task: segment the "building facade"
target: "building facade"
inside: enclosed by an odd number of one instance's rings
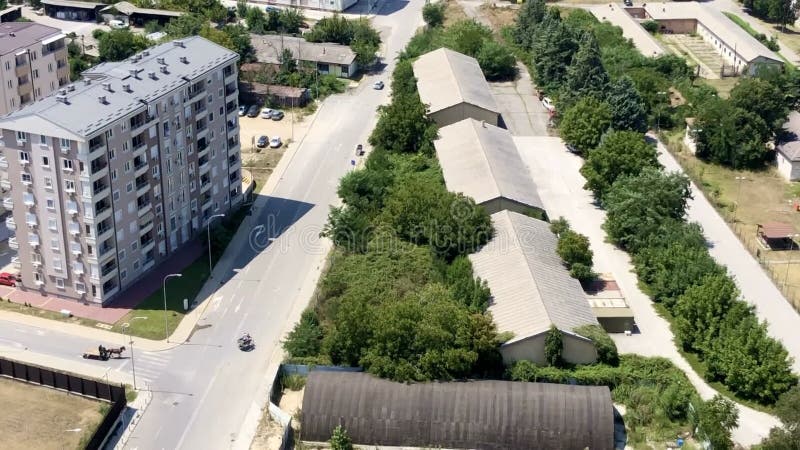
[[[68,53],[64,34],[58,29],[30,22],[13,22],[0,24],[0,115],[6,114],[47,96],[61,87],[69,83],[69,65],[67,61]]]
[[[11,186],[3,204],[14,213],[6,222],[16,235],[8,243],[17,253],[23,288],[81,301],[105,304],[200,233],[212,215],[224,213],[242,200],[238,121],[237,54],[197,36],[153,47],[121,62],[102,64],[83,73],[84,81],[67,86],[53,95],[0,119],[2,134],[0,168],[6,171],[4,186]]]

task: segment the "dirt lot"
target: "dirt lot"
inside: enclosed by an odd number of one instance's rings
[[[85,444],[102,419],[101,408],[106,404],[49,388],[36,386],[0,377],[0,443],[0,448],[5,450],[52,449],[62,450],[82,448],[81,441]]]
[[[279,424],[275,421],[271,419],[269,413],[265,411],[264,413],[256,435],[251,445],[250,450],[279,450],[282,441],[281,436],[282,430]],[[292,425],[294,436],[298,436],[300,411],[302,405],[304,390],[292,391],[287,389],[282,393],[280,402],[278,406],[285,412],[292,416]]]

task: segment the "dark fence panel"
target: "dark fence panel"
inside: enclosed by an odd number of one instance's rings
[[[100,449],[109,433],[117,422],[127,404],[124,386],[111,384],[71,374],[7,359],[0,357],[0,376],[6,376],[37,384],[80,394],[111,402],[112,406],[95,432],[86,447],[87,450],[93,450]]]

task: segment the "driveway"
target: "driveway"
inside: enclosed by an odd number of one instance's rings
[[[515,136],[545,136],[549,134],[547,124],[549,120],[548,112],[538,99],[538,95],[527,69],[521,62],[517,63],[519,74],[516,80],[507,82],[496,82],[490,83],[490,89],[495,99],[507,129]]]
[[[582,164],[581,158],[568,152],[559,137],[514,137],[523,160],[528,167],[550,218],[564,216],[575,230],[589,238],[597,272],[613,274],[635,316],[635,320],[640,332],[631,336],[612,334],[620,352],[668,358],[684,372],[703,398],[711,398],[716,392],[696,373],[678,351],[668,322],[657,314],[649,297],[640,290],[628,255],[607,242],[605,233],[601,227],[605,219],[605,212],[593,204],[593,199],[590,192],[582,188],[585,181],[579,171]],[[778,420],[767,414],[739,405],[740,425],[733,433],[734,440],[744,445],[756,444],[769,433],[770,428],[778,425]]]

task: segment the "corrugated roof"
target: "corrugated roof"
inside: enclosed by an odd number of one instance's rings
[[[786,136],[782,136],[784,142],[780,142],[776,147],[777,151],[778,151],[791,161],[800,161],[800,113],[793,111],[789,115],[787,121],[783,126],[783,130],[786,132]]]
[[[87,138],[120,118],[146,109],[146,103],[189,84],[187,80],[191,80],[226,62],[232,62],[238,59],[238,54],[198,36],[180,39],[182,46],[174,45],[174,41],[158,45],[138,54],[140,59],[131,58],[118,62],[103,63],[84,72],[84,80],[90,80],[90,85],[84,81],[73,83],[72,88],[66,87],[68,103],[56,101],[57,91],[41,100],[33,103],[0,119],[0,128],[28,130],[38,122],[47,127],[56,137],[66,134]],[[158,58],[164,58],[168,73],[161,72]],[[131,93],[122,89],[122,84],[130,85]],[[111,90],[106,90],[102,83],[111,83]],[[139,72],[135,78],[130,72],[135,70]],[[105,104],[98,101],[101,96],[105,97]],[[186,57],[186,64],[180,61],[180,57]],[[152,72],[155,80],[148,75]]]
[[[589,324],[597,324],[579,282],[570,276],[556,252],[557,238],[550,230],[548,223],[510,211],[501,211],[491,216],[495,232],[494,238],[477,252],[469,255],[476,276],[487,282],[492,294],[489,309],[500,332],[511,332],[515,335],[507,344],[545,332],[553,325],[563,331],[570,332],[577,327]]]
[[[413,64],[413,69],[417,82],[418,90],[422,103],[429,105],[429,112],[433,113],[463,103],[468,103],[499,114],[498,107],[476,59],[451,50],[446,48],[441,48],[420,56]]]
[[[0,55],[5,55],[11,53],[15,53],[21,49],[25,49],[48,38],[61,35],[61,30],[51,27],[31,22],[8,22],[0,24]]]
[[[652,3],[648,2],[644,8],[652,19],[659,20],[696,19],[728,46],[735,49],[748,63],[760,57],[771,59],[777,62],[781,62],[780,58],[760,42],[754,38],[746,31],[723,14],[718,9],[695,2],[680,2]]]
[[[448,190],[462,193],[473,198],[479,205],[501,197],[532,207],[544,210],[535,185],[520,156],[511,135],[507,130],[469,118],[439,129],[439,137],[434,143]]]
[[[294,58],[304,61],[312,61],[328,64],[351,65],[355,60],[356,54],[349,46],[333,43],[317,43],[307,42],[304,38],[281,35],[259,35],[251,34],[251,44],[255,49],[257,61],[272,64],[280,64],[280,56],[284,50],[290,50]]]
[[[791,238],[795,233],[793,225],[788,223],[780,222],[768,222],[770,223],[758,224],[759,232],[763,234],[766,239],[776,239]]]
[[[301,418],[302,440],[316,442],[328,441],[335,427],[343,425],[354,444],[432,448],[470,448],[488,450],[546,449],[551,450],[572,450],[588,448],[595,450],[610,450],[614,448],[613,405],[608,387],[498,381],[482,381],[404,384],[380,379],[364,373],[349,373],[314,371],[309,374],[305,387]]]

